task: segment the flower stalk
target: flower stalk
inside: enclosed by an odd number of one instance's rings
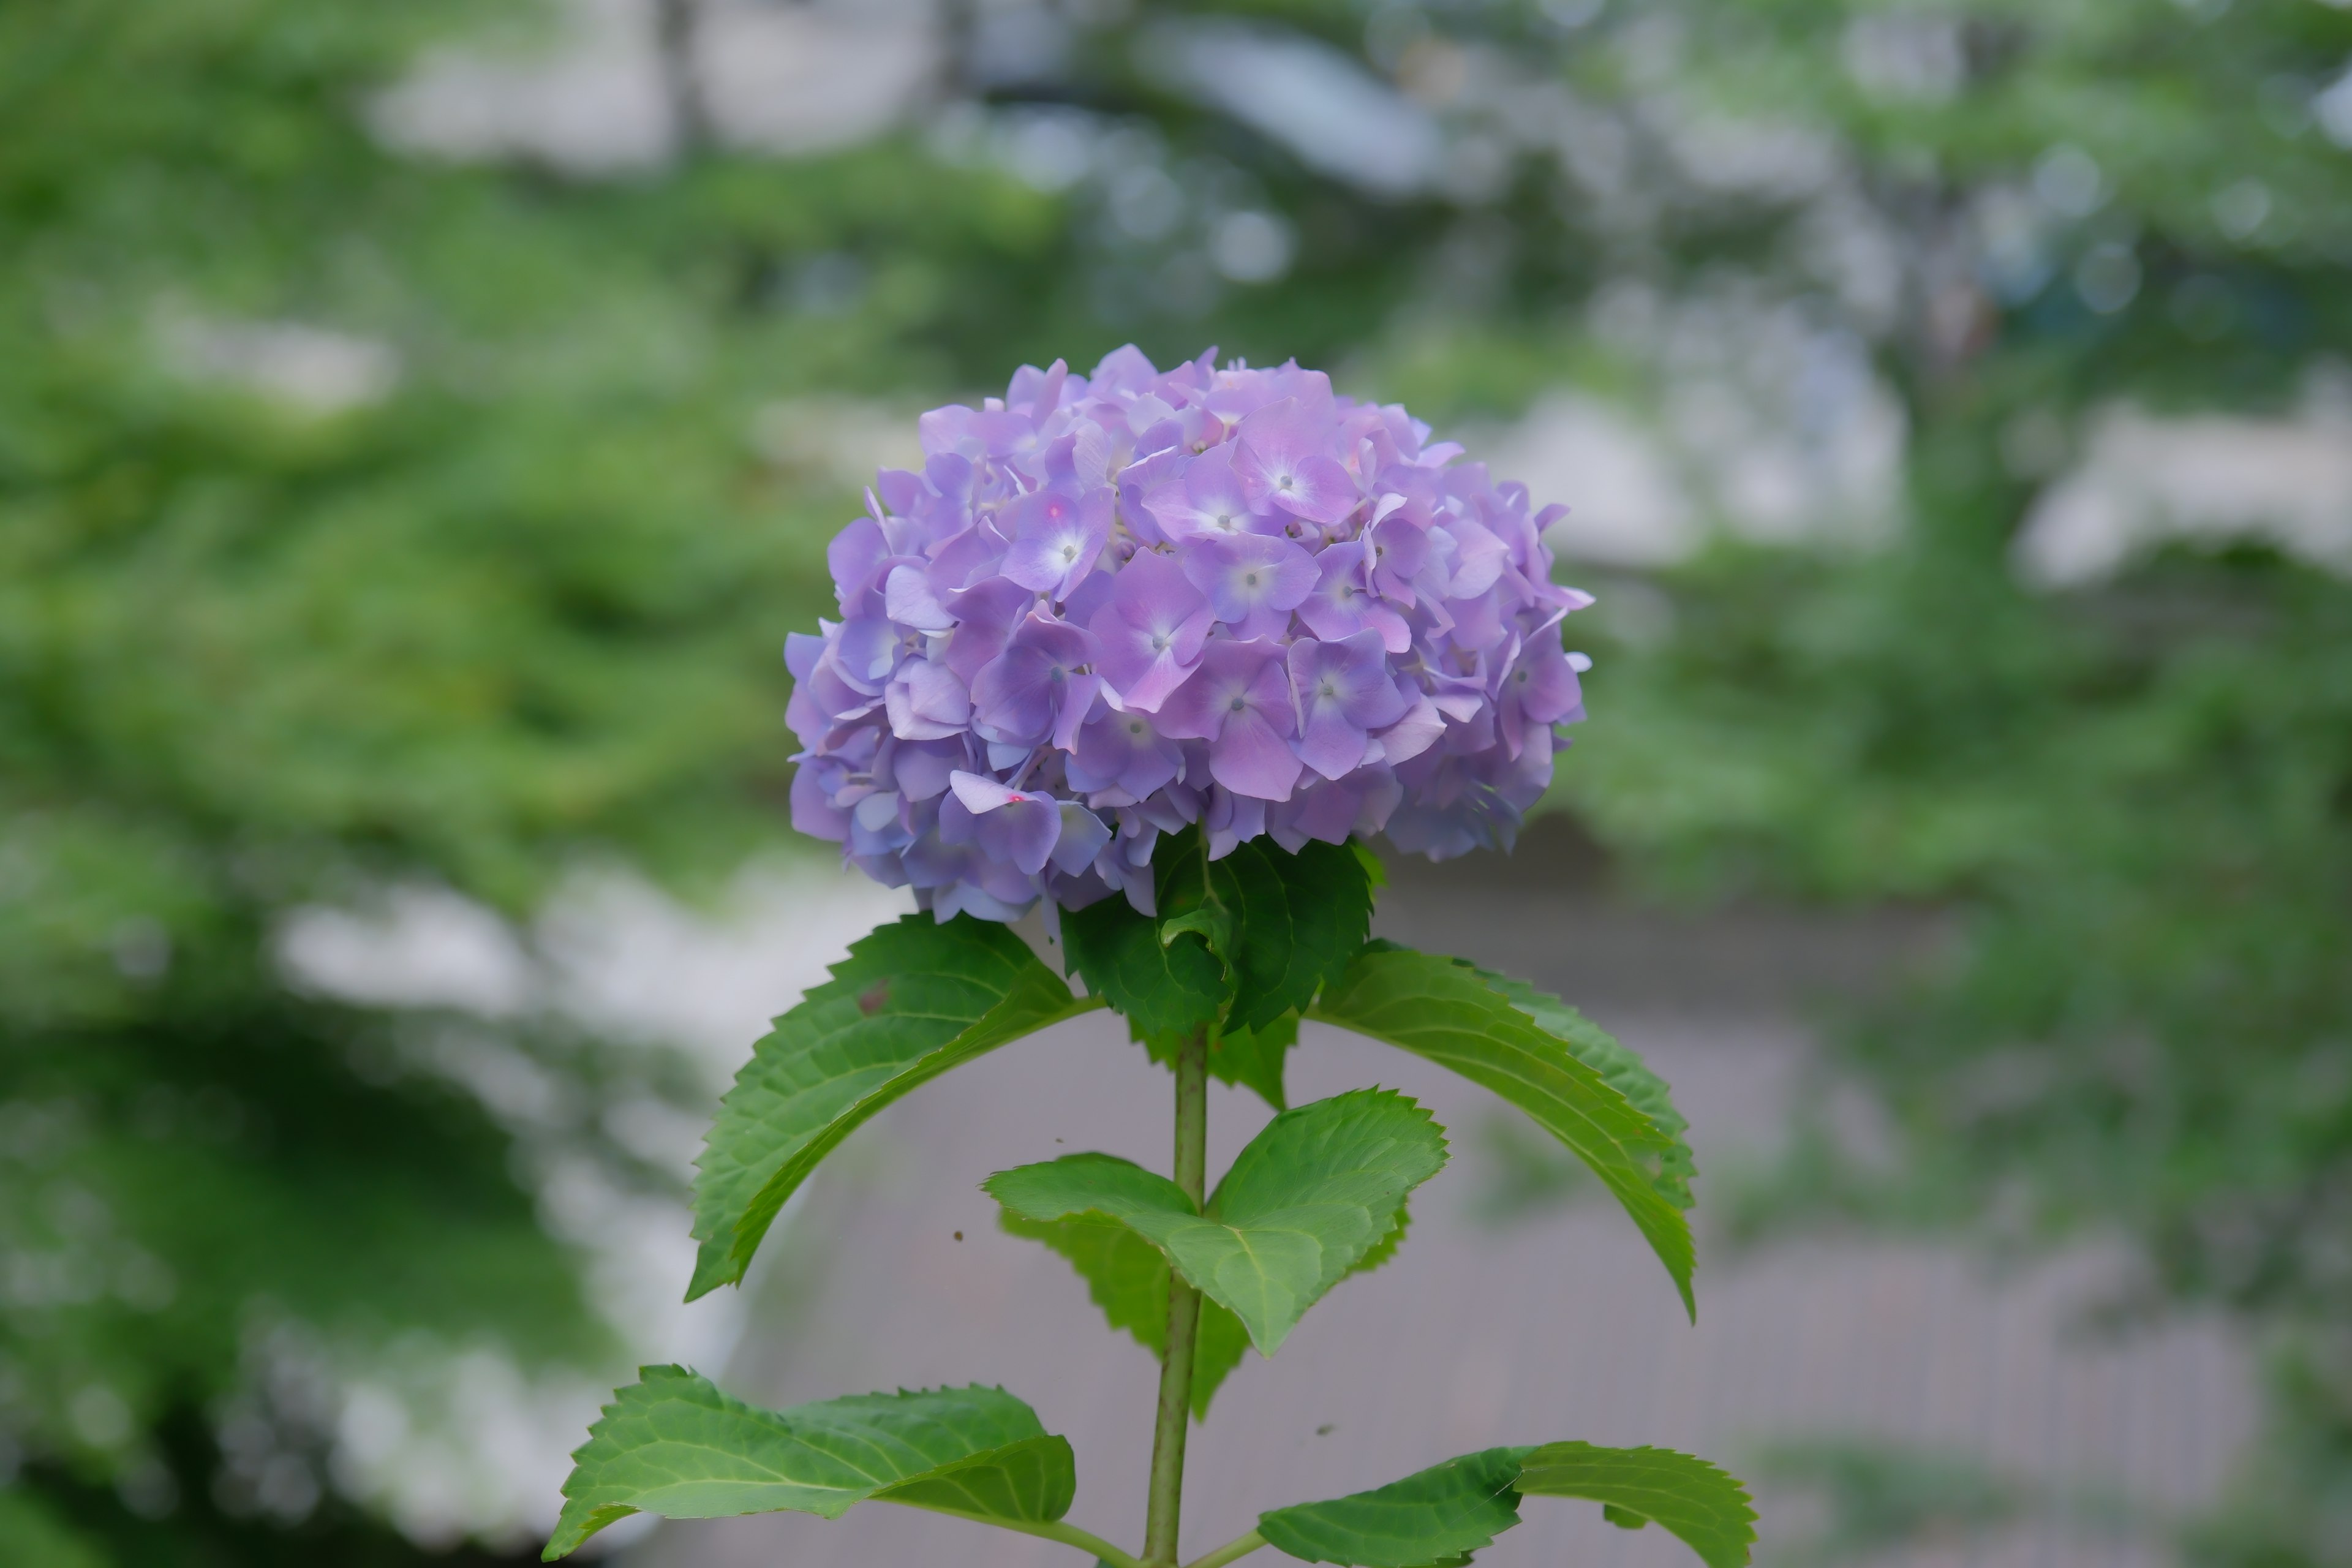
[[[1437,858],[1508,841],[1582,702],[1559,622],[1590,597],[1551,582],[1543,512],[1403,412],[1339,397],[1319,373],[1196,362],[1162,374],[1130,346],[1083,376],[1024,367],[1002,399],[923,416],[924,468],[880,472],[863,516],[827,547],[843,618],[791,639],[793,820],[919,906],[865,938],[760,1041],[714,1122],[696,1186],[696,1296],[738,1281],[785,1203],[824,1154],[891,1102],[957,1065],[1101,1006],[1174,1073],[1172,1175],[1104,1152],[1075,1151],[986,1176],[1009,1229],[1061,1253],[1120,1331],[1161,1332],[1147,1514],[1139,1555],[1075,1525],[1076,1456],[1019,1397],[982,1384],[844,1396],[778,1412],[749,1406],[685,1366],[650,1366],[614,1396],[578,1451],[549,1559],[635,1511],[680,1518],[899,1503],[1066,1544],[1108,1568],[1178,1568],[1189,1427],[1248,1346],[1270,1357],[1327,1291],[1393,1251],[1412,1193],[1447,1163],[1445,1131],[1410,1096],[1370,1088],[1291,1105],[1283,1068],[1307,1019],[1411,1051],[1501,1094],[1606,1180],[1691,1308],[1690,1154],[1664,1082],[1562,1000],[1465,963],[1370,939],[1373,900],[1386,879],[1363,838]],[[1470,1561],[1538,1495],[1599,1502],[1620,1525],[1662,1524],[1711,1568],[1747,1568],[1755,1515],[1738,1482],[1690,1455],[1565,1441],[1470,1452],[1369,1492],[1276,1507],[1186,1568],[1223,1568],[1260,1550],[1344,1568]],[[1276,1112],[1238,1154],[1207,1215],[1206,1079],[1255,1090]],[[1045,900],[1066,963],[1058,974],[1006,924]]]
[[[1254,1530],[1195,1560],[1186,1568],[1220,1568],[1256,1551],[1266,1544],[1264,1535]]]
[[[1159,1386],[1148,1504],[1144,1561],[1147,1568],[1174,1568],[1177,1563],[1182,1483],[1200,1309],[1200,1292],[1177,1269],[1170,1269],[1169,1311]],[[1175,1065],[1173,1179],[1198,1209],[1205,1200],[1206,1067],[1210,1031],[1204,1026],[1179,1044]]]

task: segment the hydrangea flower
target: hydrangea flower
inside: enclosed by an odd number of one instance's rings
[[[1109,354],[1088,377],[1024,366],[1003,397],[921,416],[922,470],[885,469],[827,552],[842,617],[789,639],[790,722],[803,746],[791,797],[795,827],[844,845],[846,858],[936,913],[1011,921],[1039,901],[1073,910],[1117,892],[1152,913],[1151,853],[1160,836],[1200,823],[1213,858],[1263,833],[1285,847],[1376,835],[1436,859],[1508,842],[1551,776],[1556,728],[1583,718],[1578,675],[1590,662],[1563,649],[1561,621],[1591,596],[1553,583],[1542,531],[1562,509],[1532,513],[1524,486],[1497,482],[1402,410],[1335,395],[1326,375],[1297,366],[1217,368],[1212,353],[1162,374],[1131,345]]]

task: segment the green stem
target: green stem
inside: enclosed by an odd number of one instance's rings
[[[1220,1568],[1253,1552],[1267,1543],[1262,1534],[1255,1530],[1195,1560],[1186,1568]]]
[[[1189,1421],[1201,1294],[1177,1269],[1170,1268],[1169,1307],[1158,1398],[1143,1560],[1148,1568],[1176,1568],[1182,1479]],[[1206,1062],[1210,1034],[1205,1027],[1179,1045],[1175,1066],[1174,1180],[1199,1208],[1205,1197]]]
[[[1092,1553],[1110,1568],[1147,1568],[1141,1562],[1108,1542],[1084,1530],[1064,1522],[1028,1521],[991,1514],[973,1513],[926,1504],[907,1505],[1066,1544]]]

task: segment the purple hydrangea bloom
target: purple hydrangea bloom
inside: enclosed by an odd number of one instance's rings
[[[1563,648],[1561,621],[1591,598],[1550,581],[1551,559],[1524,486],[1497,482],[1401,409],[1338,397],[1319,372],[1215,365],[1213,353],[1162,374],[1129,346],[1084,375],[1024,367],[1003,397],[921,416],[922,468],[886,471],[827,552],[843,618],[787,640],[791,724],[803,745],[791,800],[795,827],[843,844],[846,858],[938,914],[1012,920],[1038,902],[1075,909],[1116,892],[1151,910],[1151,851],[1160,836],[1198,823],[1214,857],[1263,834],[1286,848],[1384,833],[1398,847],[1441,858],[1507,843],[1549,780],[1560,727],[1580,720],[1582,657]]]

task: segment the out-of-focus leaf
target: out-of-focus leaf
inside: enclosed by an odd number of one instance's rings
[[[37,1497],[13,1487],[0,1487],[0,1545],[5,1545],[10,1568],[112,1568],[109,1556],[98,1542],[73,1528]]]

